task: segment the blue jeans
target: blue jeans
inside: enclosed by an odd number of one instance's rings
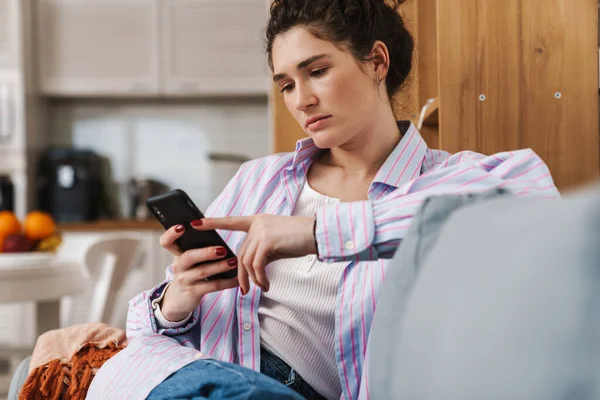
[[[283,384],[263,374],[238,365],[215,360],[206,359],[195,361],[174,373],[154,389],[147,398],[147,400],[172,400],[189,399],[193,400],[210,399],[263,400],[267,399],[296,400],[302,400],[301,396]]]
[[[281,359],[263,348],[261,348],[261,373],[266,375],[282,383],[296,392],[300,394],[305,398],[309,400],[326,400],[326,398],[322,396],[316,391],[293,369]]]

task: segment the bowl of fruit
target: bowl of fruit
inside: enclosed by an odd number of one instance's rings
[[[7,211],[0,211],[0,265],[8,266],[13,263],[20,265],[27,264],[28,262],[35,263],[51,259],[55,257],[55,253],[61,242],[61,237],[57,229],[56,224],[52,217],[47,213],[39,211],[31,211],[21,222],[13,212]]]

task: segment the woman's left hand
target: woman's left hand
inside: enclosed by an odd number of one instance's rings
[[[316,254],[317,250],[313,233],[315,217],[280,216],[265,214],[240,217],[204,218],[201,225],[195,224],[194,228],[198,230],[206,230],[217,229],[248,232],[245,240],[237,253],[238,263],[238,280],[243,294],[248,293],[249,289],[248,275],[263,291],[268,291],[269,284],[265,271],[266,265],[273,261],[284,258],[291,258],[304,256],[310,254]]]

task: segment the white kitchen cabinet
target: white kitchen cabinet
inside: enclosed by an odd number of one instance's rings
[[[46,143],[46,138],[42,128],[45,127],[45,106],[41,98],[36,95],[33,70],[36,66],[32,34],[33,28],[32,13],[34,0],[0,0],[0,174],[10,176],[15,188],[15,210],[20,218],[35,204],[36,188],[35,181],[37,156]]]
[[[21,72],[17,70],[0,70],[0,175],[9,176],[14,186],[14,210],[19,217],[23,217],[27,210],[27,165],[26,138],[24,111],[24,89]]]
[[[39,65],[39,90],[45,94],[63,96],[154,96],[158,94],[159,83],[158,66],[158,17],[157,12],[158,0],[38,0],[37,38]]]
[[[15,153],[22,151],[25,147],[26,136],[24,122],[25,124],[24,107],[24,85],[22,77],[22,73],[18,70],[0,70],[0,156],[0,167],[21,167],[14,164]]]
[[[16,67],[20,64],[19,59],[19,47],[21,22],[20,17],[21,0],[0,0],[0,68],[12,68]]]
[[[45,95],[80,97],[92,96],[153,97],[161,96],[266,95],[269,85],[262,38],[267,17],[267,9],[263,0],[38,0],[38,62],[39,90]]]
[[[23,77],[22,71],[14,69],[10,70],[0,69],[0,174],[9,176],[14,186],[14,196],[15,211],[19,217],[23,217],[27,210],[27,161],[25,115],[25,99]]]
[[[168,95],[177,96],[202,95],[247,95],[266,94],[268,86],[267,64],[262,39],[267,18],[267,11],[264,0],[162,0],[160,13],[162,42],[161,61],[163,76],[163,91]]]

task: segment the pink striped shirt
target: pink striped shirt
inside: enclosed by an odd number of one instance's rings
[[[404,136],[377,174],[369,189],[367,201],[326,205],[317,214],[317,238],[320,256],[324,261],[348,261],[339,284],[336,311],[336,360],[344,399],[369,399],[366,365],[366,349],[379,291],[384,282],[389,261],[404,236],[415,213],[426,198],[437,194],[482,191],[503,186],[517,194],[550,197],[559,197],[547,167],[533,151],[528,150],[500,153],[489,157],[468,151],[453,155],[439,150],[429,150],[413,124],[401,124]],[[172,373],[195,360],[199,350],[213,358],[240,364],[256,371],[260,365],[260,330],[257,312],[261,290],[253,284],[248,295],[242,296],[237,288],[211,294],[205,297],[187,325],[174,329],[158,329],[151,303],[173,276],[169,266],[164,282],[131,300],[127,325],[129,346],[110,360],[100,369],[89,390],[88,399],[143,399],[162,381]],[[309,137],[298,142],[295,152],[270,156],[245,163],[205,214],[210,216],[249,215],[260,213],[290,215],[306,178],[307,171],[320,151]],[[222,235],[233,249],[237,249],[244,237],[244,233],[221,231]]]

